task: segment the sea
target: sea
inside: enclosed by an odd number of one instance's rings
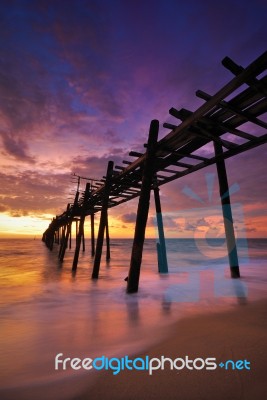
[[[169,274],[159,274],[158,268],[156,239],[146,239],[144,247],[138,294],[127,294],[126,290],[132,243],[131,239],[111,239],[111,259],[106,261],[106,250],[104,244],[99,277],[98,281],[91,279],[93,264],[89,239],[85,243],[85,252],[81,251],[76,274],[71,271],[75,242],[66,252],[64,263],[58,261],[59,246],[55,245],[51,252],[40,239],[0,239],[0,279],[1,283],[0,312],[1,323],[0,334],[0,396],[1,400],[16,399],[73,399],[95,380],[96,374],[90,371],[55,370],[55,356],[60,353],[71,358],[119,357],[144,351],[169,335],[174,324],[181,319],[203,313],[220,312],[237,307],[243,307],[250,302],[267,298],[267,239],[237,239],[241,279],[231,279],[225,243],[223,239],[167,239],[166,244]]]

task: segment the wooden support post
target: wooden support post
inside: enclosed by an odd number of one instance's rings
[[[71,249],[72,241],[72,222],[71,220],[70,225],[69,240],[69,249]]]
[[[86,186],[83,203],[81,211],[79,227],[79,228],[78,232],[76,229],[76,245],[73,262],[72,269],[74,271],[76,271],[78,263],[80,248],[82,239],[84,232],[84,223],[86,215],[86,212],[87,202],[89,198],[90,194],[90,184],[88,183],[87,182]],[[77,226],[76,224],[76,228],[77,230]]]
[[[49,248],[52,252],[53,248],[54,240],[54,236],[53,232],[50,231],[49,234]]]
[[[157,185],[157,182],[155,182],[154,187],[154,195],[156,212],[157,226],[158,227],[159,243],[158,242],[157,245],[158,261],[159,273],[168,273],[168,266],[165,240],[163,223],[160,200],[159,189]]]
[[[109,198],[109,193],[110,191],[113,172],[113,162],[109,161],[107,170],[106,179],[103,197],[102,202],[101,214],[100,218],[98,234],[94,264],[92,275],[92,279],[98,279],[100,264],[101,259],[102,251],[104,236],[105,229],[107,221],[107,214]]]
[[[66,249],[68,245],[68,240],[71,227],[71,225],[72,224],[68,223],[64,226],[64,237],[63,237],[58,256],[60,261],[62,262],[64,259]]]
[[[69,203],[67,209],[68,221],[65,227],[66,227],[66,232],[62,241],[59,253],[59,257],[58,255],[60,261],[63,262],[66,250],[68,246],[68,242],[70,247],[70,244],[69,239],[71,236],[72,223],[75,212],[76,204],[77,206],[79,196],[79,192],[77,190],[73,206],[70,212],[70,205]]]
[[[66,225],[63,225],[61,228],[61,236],[60,247],[58,255],[58,258],[61,259],[61,255],[64,247],[65,246],[66,230]]]
[[[62,235],[61,233],[60,249],[59,247],[58,257],[60,261],[62,261],[64,257],[64,254],[62,259],[62,254],[65,253],[65,246],[66,242],[65,244],[66,238],[66,225],[64,225],[61,229]]]
[[[61,228],[61,243],[60,243],[62,247],[62,245],[65,239],[66,229],[66,225],[63,225]]]
[[[159,123],[157,120],[152,120],[150,126],[145,162],[144,165],[142,181],[141,192],[139,199],[136,221],[134,238],[132,250],[130,267],[127,286],[127,293],[133,293],[138,291],[139,281],[143,247],[145,236],[145,232],[149,209],[150,194],[154,173],[154,155],[158,137]]]
[[[108,218],[108,214],[107,212],[106,228],[106,260],[109,261],[110,259],[110,244],[109,231]]]
[[[216,162],[219,183],[219,187],[222,207],[226,239],[230,269],[232,278],[239,278],[240,276],[238,258],[233,222],[231,206],[227,175],[226,171],[225,162],[223,158],[219,158]],[[215,156],[219,156],[223,154],[222,145],[217,142],[214,142],[214,146]]]
[[[58,242],[58,232],[57,227],[54,232],[54,243],[57,244]]]
[[[78,230],[78,221],[76,218],[76,240],[77,242]]]
[[[95,253],[95,238],[94,221],[94,213],[92,213],[91,216],[91,256],[94,257]]]
[[[82,251],[85,252],[85,239],[84,230],[84,226],[83,224],[82,238],[82,243],[83,247],[82,245]]]

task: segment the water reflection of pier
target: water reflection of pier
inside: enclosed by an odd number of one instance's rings
[[[127,288],[128,293],[137,292],[138,288],[145,232],[149,208],[150,194],[154,190],[159,238],[158,250],[159,272],[164,274],[168,272],[159,190],[160,186],[211,165],[215,164],[217,170],[231,276],[237,279],[240,275],[225,162],[226,159],[263,144],[267,141],[267,123],[260,118],[267,110],[267,75],[265,74],[267,65],[267,51],[246,68],[242,68],[227,57],[221,63],[234,74],[234,78],[213,96],[198,90],[195,94],[206,102],[194,112],[188,110],[171,108],[169,112],[175,118],[181,120],[179,124],[164,123],[164,127],[171,130],[165,137],[158,141],[159,122],[155,119],[151,123],[145,153],[130,152],[129,157],[135,157],[134,161],[124,160],[122,165],[114,166],[111,160],[108,164],[106,176],[99,180],[77,176],[77,189],[74,202],[68,205],[64,213],[54,218],[43,235],[43,240],[51,250],[54,243],[59,244],[59,260],[63,262],[66,249],[71,243],[72,224],[76,223],[76,244],[72,268],[76,271],[81,245],[84,251],[84,220],[89,215],[91,220],[91,254],[95,257],[92,278],[98,279],[103,245],[105,235],[107,248],[106,257],[110,258],[110,250],[108,220],[108,210],[123,203],[139,197],[135,229]],[[94,214],[100,212],[98,236],[95,244]],[[213,145],[214,152],[211,157],[204,156],[202,149],[208,144]],[[80,183],[82,179],[87,180],[85,191],[80,192]]]

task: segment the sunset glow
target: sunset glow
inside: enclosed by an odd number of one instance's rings
[[[250,3],[239,0],[233,3],[227,0],[221,5],[208,0],[203,2],[192,0],[186,2],[168,1],[151,2],[97,1],[23,1],[1,2],[0,123],[1,170],[0,175],[0,237],[24,236],[40,238],[52,218],[65,210],[68,202],[72,201],[76,184],[71,183],[71,175],[75,173],[92,178],[103,178],[109,160],[121,165],[122,160],[133,160],[127,155],[131,150],[144,151],[150,120],[155,118],[160,121],[160,138],[169,133],[162,126],[163,122],[178,123],[167,112],[172,107],[183,107],[193,110],[203,103],[194,94],[198,88],[212,94],[233,77],[220,63],[226,55],[245,67],[265,50],[267,5],[259,0]],[[215,182],[212,204],[208,202],[205,174],[217,172],[214,166],[171,183],[161,189],[162,205],[166,237],[192,237],[188,219],[181,222],[180,212],[190,213],[190,223],[198,234],[213,230],[215,237],[223,234],[222,217],[207,214],[204,219],[199,208],[220,207],[217,183]],[[265,164],[267,149],[265,145],[226,161],[230,185],[237,183],[240,189],[232,195],[232,202],[241,204],[243,216],[241,237],[267,237],[267,211],[266,207],[267,177]],[[116,238],[133,237],[137,200],[110,210],[110,236]],[[153,194],[146,237],[155,237]],[[202,205],[187,196],[183,190],[188,186],[204,200]],[[240,219],[234,214],[237,237],[240,231]],[[87,219],[85,234],[90,237],[90,223]],[[236,15],[240,16],[237,29]]]

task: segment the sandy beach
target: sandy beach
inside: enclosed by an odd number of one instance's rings
[[[230,359],[235,360],[249,360],[251,369],[235,370],[218,368],[212,371],[202,370],[192,370],[184,369],[180,371],[166,369],[154,371],[151,377],[147,371],[123,371],[114,376],[111,371],[106,372],[98,371],[99,377],[82,396],[76,397],[72,400],[103,399],[113,400],[172,399],[192,400],[196,399],[211,400],[236,400],[254,400],[267,398],[267,386],[265,366],[267,321],[266,314],[267,300],[237,306],[227,312],[202,315],[183,319],[174,325],[169,337],[159,344],[136,356],[141,357],[148,355],[152,357],[159,357],[163,355],[173,359],[187,355],[193,359],[199,357],[205,358],[210,357],[216,357],[217,363]]]

